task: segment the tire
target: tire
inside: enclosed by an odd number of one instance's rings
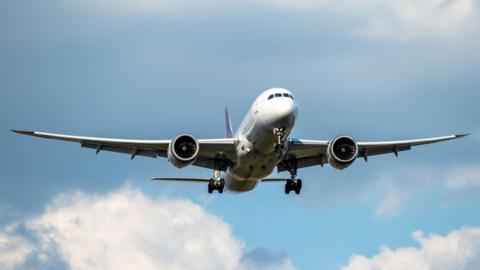
[[[285,186],[285,193],[288,194],[290,193],[290,191],[294,190],[294,182],[291,180],[287,180]]]
[[[296,181],[295,186],[295,192],[296,194],[300,194],[300,193],[302,186],[302,179],[301,181],[300,179]]]
[[[302,187],[302,181],[303,180],[299,179],[297,181],[297,186],[300,191]]]
[[[212,193],[214,189],[214,184],[212,179],[210,179],[208,183],[208,193]]]

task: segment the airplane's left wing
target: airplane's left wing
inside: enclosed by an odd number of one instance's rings
[[[330,141],[321,141],[297,139],[290,139],[288,145],[286,159],[278,165],[278,170],[283,171],[288,170],[289,165],[288,162],[293,161],[297,164],[297,168],[301,168],[318,165],[324,166],[323,165],[328,162],[327,157],[327,151]],[[398,155],[398,152],[408,150],[415,146],[429,144],[461,138],[466,136],[469,134],[461,134],[459,135],[453,135],[437,137],[409,140],[387,141],[365,142],[357,142],[358,150],[357,158],[363,158],[367,160],[369,156],[391,153]]]
[[[131,159],[137,156],[144,156],[153,158],[162,157],[167,157],[168,146],[172,140],[141,140],[123,139],[77,136],[42,132],[17,130],[12,130],[13,132],[25,135],[50,139],[79,143],[82,147],[95,149],[97,154],[101,151],[108,151],[126,154],[130,155]],[[199,144],[199,156],[193,165],[201,167],[214,168],[214,158],[223,158],[227,162],[231,159],[235,146],[235,140],[231,138],[223,139],[202,139],[198,140]]]

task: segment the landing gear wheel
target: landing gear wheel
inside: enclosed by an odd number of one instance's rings
[[[294,183],[292,180],[287,180],[285,186],[285,194],[289,194],[290,192],[291,191],[292,191]]]
[[[225,186],[225,181],[222,177],[222,179],[216,181],[212,179],[209,180],[208,185],[208,193],[213,193],[214,190],[216,190],[220,193],[223,193]]]
[[[298,179],[295,184],[295,192],[296,194],[300,194],[300,193],[302,186],[302,180]]]
[[[300,194],[300,193],[302,186],[302,180],[298,179],[299,180],[287,180],[285,186],[285,194],[289,194],[291,190],[292,191],[295,191],[296,194]]]
[[[213,180],[209,180],[208,187],[208,193],[212,194],[210,193],[212,193],[214,188],[214,184]]]
[[[217,189],[219,192],[219,193],[223,193],[225,185],[225,181],[222,177],[222,179],[220,179],[220,183]]]

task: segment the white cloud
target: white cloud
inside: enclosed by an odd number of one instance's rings
[[[14,269],[21,265],[25,263],[29,256],[33,251],[33,246],[25,239],[19,235],[15,233],[16,226],[7,226],[6,228],[0,229],[0,269]]]
[[[42,216],[29,222],[28,226],[40,239],[41,246],[56,250],[72,269],[200,269],[234,269],[241,255],[242,244],[234,238],[228,225],[215,216],[207,213],[199,206],[187,200],[177,199],[166,199],[154,201],[144,196],[141,192],[129,189],[125,189],[120,192],[113,193],[106,196],[90,196],[80,193],[70,196],[63,196],[55,201]]]
[[[68,3],[71,8],[85,8],[91,11],[98,12],[104,15],[117,16],[140,16],[142,17],[147,15],[156,16],[160,15],[167,16],[187,16],[203,14],[211,14],[219,12],[223,12],[229,10],[235,11],[234,10],[242,7],[246,8],[252,5],[256,1],[246,1],[238,2],[230,0],[206,0],[202,1],[190,0],[179,0],[175,1],[159,0],[84,0],[86,1]],[[258,3],[254,6],[258,7]]]
[[[84,1],[68,3],[69,8],[77,10],[86,9],[104,15],[125,17],[132,16],[138,17],[153,16],[211,16],[218,13],[224,16],[227,11],[236,12],[240,10],[247,12],[260,9],[271,9],[292,10],[312,15],[319,11],[318,18],[318,24],[328,23],[329,18],[340,18],[349,24],[350,34],[373,40],[398,40],[402,41],[433,36],[441,37],[454,35],[465,30],[471,23],[471,19],[475,13],[474,0],[400,0],[396,1],[378,0],[290,0],[232,1],[206,0],[202,1],[186,0],[173,1],[157,0],[88,0]]]
[[[473,0],[400,0],[396,1],[374,0],[367,0],[363,1],[353,0],[323,0],[319,1],[311,0],[270,0],[275,7],[285,9],[294,9],[307,11],[316,10],[322,10],[342,16],[347,20],[351,20],[353,34],[375,40],[383,39],[396,40],[407,40],[418,38],[433,36],[440,36],[454,34],[466,26],[469,20],[474,13],[474,5]]]
[[[428,36],[433,36],[453,34],[463,27],[473,13],[473,0],[455,0],[451,1],[441,0],[425,0],[421,1],[409,0],[401,1],[385,1],[376,5],[367,19],[365,24],[358,27],[355,31],[358,34],[374,39],[383,39],[406,40]]]
[[[387,247],[381,247],[380,253],[370,258],[360,255],[354,254],[350,257],[348,265],[342,267],[341,270],[400,270],[404,269],[415,270],[425,270],[429,269],[442,270],[476,270],[480,264],[480,228],[464,228],[452,232],[445,236],[437,235],[432,235],[425,237],[422,232],[418,231],[412,234],[413,238],[419,245],[419,247],[414,247],[400,248],[393,250]]]
[[[396,213],[396,212],[401,206],[406,196],[404,196],[405,192],[394,183],[393,181],[383,180],[381,190],[382,188],[382,194],[386,195],[382,199],[380,203],[375,211],[375,216],[391,216]]]
[[[377,193],[381,195],[380,202],[375,212],[376,216],[388,217],[397,214],[405,203],[418,192],[433,186],[442,187],[444,191],[447,195],[465,197],[464,195],[468,193],[478,193],[480,190],[480,165],[474,164],[460,165],[448,168],[407,168],[403,170],[380,175],[374,183]]]
[[[34,240],[27,241],[19,232],[15,233],[15,227],[10,226],[8,232],[0,232],[0,269],[23,268],[30,258],[47,266],[59,260],[69,269],[148,269],[246,269],[242,260],[244,244],[232,234],[230,226],[218,217],[205,211],[202,207],[188,200],[162,198],[155,201],[139,191],[128,187],[105,195],[89,195],[79,192],[60,195],[49,205],[44,213],[21,224],[31,235]],[[283,269],[295,269],[291,260],[286,254],[277,261],[270,261],[266,266],[286,265],[292,267]]]
[[[463,166],[454,168],[450,170],[447,174],[445,179],[444,184],[446,188],[452,191],[460,191],[480,189],[480,166],[470,165],[466,165],[468,166]]]

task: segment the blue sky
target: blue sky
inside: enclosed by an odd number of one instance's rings
[[[124,257],[147,269],[163,268],[236,269],[384,269],[401,260],[417,263],[412,256],[434,269],[474,269],[480,254],[480,162],[478,151],[480,144],[480,59],[479,2],[471,0],[437,1],[353,1],[266,0],[237,3],[232,1],[89,1],[0,1],[0,150],[0,254],[0,268],[65,269],[118,269]],[[360,140],[404,139],[461,133],[473,133],[464,140],[420,147],[408,152],[369,159],[367,164],[361,159],[345,171],[337,171],[328,166],[301,170],[304,186],[301,196],[285,196],[282,184],[264,184],[248,194],[208,195],[202,185],[149,182],[151,176],[187,176],[210,177],[211,171],[197,168],[178,170],[162,159],[134,158],[112,153],[98,154],[73,144],[22,137],[9,132],[9,128],[28,129],[92,136],[155,139],[169,139],[184,131],[202,138],[224,137],[223,107],[229,106],[234,126],[239,124],[254,98],[265,89],[276,86],[290,88],[298,101],[300,118],[291,137],[311,139],[331,139],[340,134],[349,134]],[[184,252],[190,238],[200,247]],[[97,259],[98,246],[111,248]],[[226,262],[208,266],[217,255]],[[452,242],[459,243],[459,250],[447,250]],[[84,222],[73,224],[68,216]],[[181,258],[180,253],[188,254],[190,259]],[[218,234],[211,231],[218,226]]]

